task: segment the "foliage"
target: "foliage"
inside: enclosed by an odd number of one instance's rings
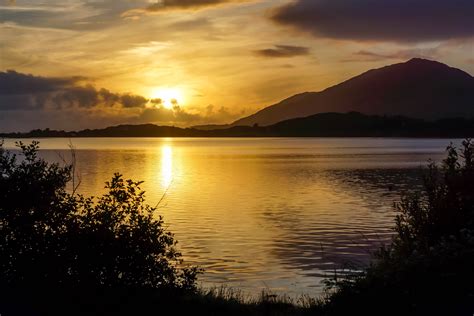
[[[325,310],[328,315],[336,315],[349,312],[354,313],[396,315],[402,314],[421,315],[471,315],[474,311],[474,159],[473,154],[474,146],[471,140],[467,139],[462,144],[462,149],[458,152],[452,144],[447,149],[447,157],[440,167],[431,162],[428,167],[422,192],[413,192],[404,196],[396,206],[399,213],[395,221],[395,234],[392,242],[389,246],[381,248],[375,255],[375,260],[367,270],[361,273],[355,273],[345,278],[332,280],[332,291],[326,299]]]
[[[193,292],[196,288],[196,276],[199,271],[196,267],[184,267],[172,234],[164,229],[162,217],[155,214],[156,209],[145,204],[144,193],[140,188],[141,183],[123,179],[120,174],[115,174],[111,181],[106,183],[107,193],[97,199],[67,192],[66,185],[72,178],[73,167],[47,163],[38,156],[38,142],[26,146],[20,142],[21,156],[11,153],[0,146],[0,264],[1,271],[0,282],[3,291],[14,289],[21,291],[42,291],[68,289],[146,288],[159,290],[168,289]]]
[[[392,251],[404,256],[414,251],[427,251],[442,239],[448,236],[459,238],[464,229],[474,230],[474,171],[473,144],[469,139],[463,143],[463,147],[460,156],[452,144],[447,148],[448,156],[444,161],[441,171],[432,161],[428,167],[428,172],[425,178],[425,190],[423,198],[415,194],[404,197],[397,207],[400,213],[396,219],[396,235]],[[463,161],[459,161],[459,156]]]
[[[295,306],[293,301],[288,298],[263,293],[260,298],[245,297],[238,291],[224,288],[204,290],[196,288],[196,277],[200,270],[194,267],[184,267],[172,234],[164,229],[162,217],[156,215],[155,209],[145,204],[144,192],[140,188],[141,183],[123,179],[120,174],[116,174],[105,186],[108,192],[99,198],[86,197],[67,192],[66,187],[73,179],[74,166],[48,163],[38,156],[38,142],[28,145],[18,143],[22,155],[16,155],[0,146],[0,269],[0,311],[5,314],[86,315],[134,315],[156,313],[198,314],[215,315],[303,315],[308,309]]]

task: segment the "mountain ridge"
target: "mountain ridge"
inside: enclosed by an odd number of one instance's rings
[[[275,104],[269,106],[251,115],[233,122],[228,126],[251,125],[256,124],[266,126],[288,119],[303,117],[326,112],[344,112],[356,111],[368,114],[385,115],[402,115],[427,119],[434,119],[444,117],[474,116],[474,78],[466,72],[457,68],[451,67],[440,62],[418,58],[413,58],[406,62],[389,65],[375,69],[371,69],[340,83],[317,92],[304,92],[289,97]]]

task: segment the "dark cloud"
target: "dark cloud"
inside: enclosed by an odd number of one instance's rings
[[[399,60],[408,60],[413,58],[434,59],[438,53],[438,48],[431,48],[429,49],[407,49],[399,50],[394,52],[386,53],[368,50],[361,50],[353,53],[351,57],[342,60],[340,61],[347,62],[371,62],[396,59]]]
[[[58,108],[81,107],[86,108],[90,108],[100,105],[100,100],[98,91],[91,85],[88,85],[84,87],[79,86],[66,89],[52,96],[52,101]]]
[[[100,89],[98,93],[103,102],[106,106],[112,106],[115,104],[119,103],[119,102],[121,98],[119,94],[111,92],[108,90],[103,88],[101,89]]]
[[[163,104],[163,100],[160,98],[153,98],[155,99],[150,99],[150,101],[153,105],[158,106]]]
[[[361,58],[361,60],[366,61],[376,61],[386,59],[397,59],[401,57],[402,56],[398,53],[400,52],[392,53],[380,53],[372,51],[364,50],[360,50],[360,51],[353,53],[353,56]]]
[[[50,92],[55,91],[73,86],[79,81],[85,79],[80,77],[62,78],[49,78],[38,76],[34,76],[30,74],[25,74],[19,73],[13,70],[8,70],[4,72],[0,72],[0,95],[13,95],[30,94]]]
[[[150,4],[145,10],[153,12],[172,9],[199,9],[205,7],[213,6],[233,2],[238,2],[234,0],[163,0],[158,2]]]
[[[233,3],[246,2],[253,1],[255,0],[162,0],[153,2],[144,7],[137,9],[132,9],[124,12],[120,15],[124,18],[135,18],[140,16],[144,14],[149,14],[160,13],[164,11],[177,10],[200,10],[216,6]]]
[[[255,53],[260,56],[265,57],[275,58],[282,57],[291,57],[307,55],[310,53],[310,49],[307,47],[296,46],[284,45],[275,45],[274,48],[263,49],[261,50],[256,50]]]
[[[278,23],[295,27],[301,30],[309,32],[318,37],[324,37],[338,39],[367,40],[382,40],[406,42],[415,41],[430,41],[469,37],[474,36],[474,1],[470,0],[388,0],[384,1],[376,0],[298,0],[292,3],[277,8],[272,14],[271,18]]]
[[[114,106],[126,108],[143,108],[149,100],[142,96],[130,94],[118,94],[105,89],[98,90],[90,84],[84,85],[79,84],[87,78],[79,77],[60,78],[52,77],[44,77],[19,73],[13,70],[9,70],[5,72],[0,72],[0,111],[5,110],[28,110],[43,109],[49,107],[60,109],[71,108],[91,108],[101,106],[109,107]]]
[[[37,106],[38,102],[36,102],[36,98],[41,98],[41,94],[38,94],[35,98],[31,95],[22,95],[6,94],[4,95],[0,94],[0,112],[7,111],[30,110],[40,109],[40,106]],[[4,115],[2,113],[0,116]]]
[[[130,94],[122,94],[111,92],[105,89],[96,90],[93,86],[88,85],[86,86],[80,86],[69,88],[54,95],[51,99],[58,108],[74,107],[85,108],[90,108],[102,106],[105,107],[111,107],[113,106],[125,108],[144,108],[149,100],[143,96]],[[47,105],[46,101],[43,105]]]
[[[142,96],[138,95],[125,94],[120,97],[121,104],[126,108],[143,108],[148,103],[148,99]]]

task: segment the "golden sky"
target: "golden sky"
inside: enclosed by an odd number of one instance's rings
[[[447,1],[407,0],[298,0],[294,1],[280,0],[167,0],[159,1],[137,0],[18,0],[2,2],[0,6],[0,82],[4,87],[0,87],[0,131],[28,130],[38,128],[72,129],[98,127],[122,123],[152,123],[184,126],[212,123],[227,123],[297,93],[320,90],[372,68],[420,57],[438,60],[474,74],[474,5],[472,0]]]

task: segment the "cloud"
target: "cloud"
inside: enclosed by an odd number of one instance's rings
[[[263,57],[277,58],[282,57],[291,57],[307,55],[310,53],[310,49],[307,47],[296,46],[284,45],[275,45],[274,48],[269,48],[255,51],[256,54]]]
[[[153,12],[172,9],[197,9],[205,7],[213,6],[218,5],[223,3],[234,2],[227,0],[163,0],[150,4],[145,10]]]
[[[8,95],[29,94],[50,92],[70,87],[74,85],[79,81],[86,79],[82,77],[58,78],[49,78],[38,76],[34,76],[30,74],[25,74],[19,73],[13,70],[8,70],[4,72],[0,72],[0,95]]]
[[[120,97],[121,104],[126,108],[144,108],[148,102],[149,100],[146,98],[142,96],[138,95],[125,94]]]
[[[255,0],[159,0],[161,1],[156,1],[149,4],[143,8],[136,9],[132,9],[124,12],[121,16],[125,18],[136,18],[142,15],[160,13],[164,11],[186,10],[190,10],[195,11],[228,4],[235,3],[240,3],[247,2]]]
[[[134,123],[162,123],[174,125],[190,125],[214,123],[231,122],[245,114],[243,111],[233,112],[226,107],[217,107],[213,105],[208,105],[204,111],[196,111],[188,110],[180,106],[175,100],[173,108],[169,109],[161,105],[146,108],[136,117],[130,121]]]
[[[388,60],[396,59],[401,60],[407,60],[412,58],[416,58],[433,59],[437,57],[438,51],[438,46],[433,48],[423,49],[404,49],[398,50],[394,52],[381,52],[369,50],[361,50],[353,53],[351,57],[341,60],[343,62],[370,62]]]
[[[142,111],[139,116],[134,119],[133,121],[141,123],[160,122],[175,124],[179,125],[184,123],[199,122],[202,118],[199,114],[195,113],[191,113],[181,108],[179,105],[175,104],[171,110],[162,106],[157,107],[153,108],[147,108]]]
[[[224,122],[230,122],[245,115],[246,110],[242,110],[238,112],[234,112],[232,111],[228,108],[223,106],[217,107],[213,105],[208,105],[206,108],[205,117],[204,121],[211,122],[217,122],[215,123]]]
[[[0,22],[16,25],[46,29],[65,29],[70,30],[76,28],[78,22],[84,22],[87,17],[86,9],[68,4],[58,5],[39,4],[37,5],[22,5],[0,6]]]
[[[72,77],[64,78],[35,76],[35,75],[19,73],[13,70],[8,70],[4,72],[0,72],[0,111],[5,110],[27,110],[44,109],[50,107],[58,109],[75,108],[113,107],[112,106],[127,108],[143,108],[147,104],[148,99],[142,96],[130,94],[123,94],[115,93],[103,88],[98,90],[90,84],[79,85],[88,78],[80,77]]]
[[[140,95],[129,93],[116,93],[103,88],[99,89],[87,82],[87,78],[79,77],[67,77],[63,78],[38,76],[20,73],[13,70],[0,72],[0,131],[24,131],[36,128],[69,129],[98,128],[113,125],[127,123],[153,123],[163,125],[173,125],[184,126],[213,123],[230,122],[243,115],[243,112],[233,112],[224,107],[217,107],[210,105],[205,108],[182,107],[176,100],[172,101],[173,108],[169,109],[165,107],[162,100],[158,98],[150,99]]]
[[[51,101],[59,108],[68,108],[75,107],[90,108],[95,107],[99,105],[101,100],[100,99],[98,91],[91,85],[84,86],[86,87],[79,86],[75,87],[71,87],[51,96]],[[43,103],[45,107],[47,103],[46,99]]]
[[[278,7],[272,12],[271,19],[279,24],[291,26],[310,33],[317,37],[351,40],[367,40],[405,42],[415,42],[445,40],[455,38],[462,38],[474,36],[474,0],[459,0],[455,1],[441,0],[388,0],[384,1],[372,0],[297,0],[291,3]]]
[[[0,6],[0,22],[9,23],[16,25],[27,26],[36,28],[70,30],[79,31],[103,29],[122,21],[120,15],[124,12],[145,6],[149,2],[146,0],[104,0],[98,1],[92,0],[70,1],[50,0],[48,1],[23,1],[20,3],[13,2],[7,6]]]

